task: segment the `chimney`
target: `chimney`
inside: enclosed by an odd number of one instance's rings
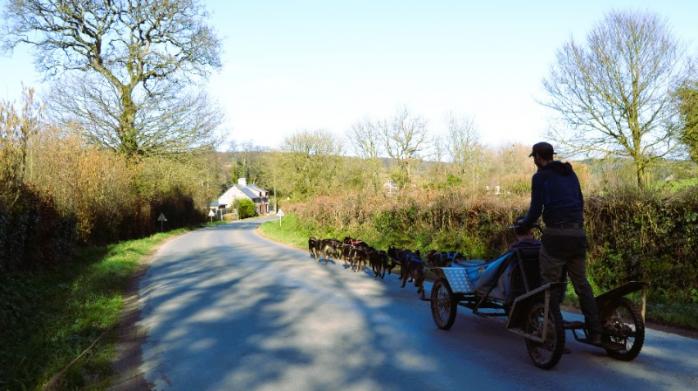
[[[240,178],[238,178],[238,185],[243,186],[247,186],[246,178],[242,177]]]

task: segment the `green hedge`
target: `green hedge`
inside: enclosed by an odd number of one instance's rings
[[[55,266],[66,260],[74,246],[80,244],[104,244],[122,240],[144,237],[158,231],[161,227],[156,218],[163,212],[168,220],[164,228],[169,229],[195,225],[203,221],[205,217],[195,206],[192,198],[177,190],[160,196],[151,202],[133,206],[130,210],[125,210],[117,215],[96,211],[96,222],[87,240],[78,241],[76,220],[73,216],[60,214],[50,196],[39,192],[27,186],[23,185],[0,194],[0,272],[50,267]]]
[[[239,218],[242,219],[250,217],[253,217],[257,215],[255,205],[251,200],[247,199],[240,199],[237,204],[238,214]]]
[[[586,228],[590,246],[588,255],[590,276],[597,287],[606,290],[633,279],[651,282],[650,299],[656,302],[698,303],[698,191],[694,189],[676,194],[644,193],[630,192],[588,197],[585,210]],[[491,258],[505,250],[514,239],[513,234],[505,228],[526,211],[527,199],[483,198],[470,199],[466,194],[440,193],[391,199],[370,198],[364,195],[350,195],[340,198],[319,198],[311,204],[298,205],[291,209],[307,226],[307,231],[317,236],[331,236],[340,238],[346,235],[361,238],[382,249],[392,245],[424,251],[431,249],[461,251],[474,258]]]
[[[590,274],[599,286],[608,288],[629,280],[642,280],[651,282],[651,292],[654,298],[664,300],[675,300],[687,303],[698,303],[698,192],[689,190],[683,193],[670,196],[663,196],[651,193],[622,193],[600,198],[591,198],[586,207],[587,229],[590,241]]]
[[[56,209],[50,197],[42,196],[24,185],[13,191],[10,203],[6,194],[0,198],[0,273],[28,267],[53,265],[59,262],[70,252],[75,240],[75,220],[69,216],[61,216]]]

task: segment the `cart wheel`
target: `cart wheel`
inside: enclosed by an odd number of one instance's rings
[[[545,340],[541,343],[526,338],[526,345],[529,355],[535,366],[544,369],[549,369],[555,366],[559,361],[563,353],[565,344],[565,337],[561,313],[560,314],[559,306],[551,304],[548,314],[548,325]],[[532,305],[528,312],[526,326],[526,332],[533,335],[542,336],[545,320],[545,308],[544,304],[539,302]]]
[[[602,321],[604,328],[604,334],[603,339],[604,345],[611,345],[615,348],[606,348],[608,355],[616,359],[626,361],[630,361],[637,357],[644,343],[645,329],[644,321],[637,307],[628,298],[620,298],[605,310],[602,315]]]
[[[457,304],[452,291],[447,281],[443,278],[439,278],[433,284],[431,292],[431,307],[433,319],[438,328],[445,330],[450,329],[454,323],[457,311]]]

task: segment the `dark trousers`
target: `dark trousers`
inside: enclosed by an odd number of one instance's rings
[[[570,229],[564,228],[562,229],[546,229],[543,234],[543,245],[540,251],[539,258],[541,275],[543,283],[556,282],[565,282],[567,273],[572,283],[575,291],[579,299],[580,305],[588,326],[592,332],[601,333],[602,329],[599,319],[598,310],[594,296],[586,275],[586,256],[585,251],[579,249],[584,248],[586,242],[583,229],[579,228]],[[558,291],[558,302],[561,303],[564,296],[564,288]],[[570,251],[565,250],[570,247]]]

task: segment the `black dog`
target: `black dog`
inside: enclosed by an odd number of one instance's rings
[[[400,267],[400,271],[401,287],[405,287],[408,280],[413,280],[415,285],[418,289],[418,293],[420,294],[420,298],[425,299],[425,293],[423,284],[425,279],[424,267],[424,263],[420,257],[419,251],[413,252],[406,250],[402,250],[390,247],[388,251],[388,255],[395,260]]]
[[[310,255],[311,258],[316,259],[317,259],[320,254],[321,241],[314,237],[310,237],[308,240],[308,247]]]
[[[327,263],[332,260],[339,259],[341,255],[342,242],[338,240],[329,238],[331,239],[324,239],[320,240],[320,252],[321,256],[320,261],[324,261]]]

